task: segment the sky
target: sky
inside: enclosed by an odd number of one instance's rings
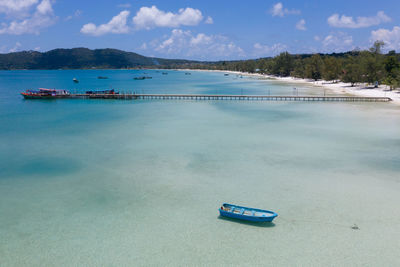
[[[349,51],[355,49],[367,49],[377,40],[385,41],[385,50],[400,50],[400,0],[374,0],[356,1],[346,0],[324,1],[311,0],[307,1],[291,0],[272,1],[266,0],[204,0],[200,1],[162,0],[151,1],[143,0],[80,0],[0,0],[0,53],[16,52],[26,50],[48,51],[57,48],[87,47],[92,49],[101,48],[114,48],[155,57],[203,60],[227,60],[255,58],[273,56],[285,51],[292,53],[325,53]]]

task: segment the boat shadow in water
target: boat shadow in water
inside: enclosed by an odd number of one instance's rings
[[[275,227],[275,224],[272,222],[257,222],[247,221],[239,219],[232,218],[221,216],[219,214],[218,219],[221,220],[228,221],[230,222],[242,224],[252,226],[266,228],[270,228]]]

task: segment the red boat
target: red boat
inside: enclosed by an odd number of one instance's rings
[[[25,90],[27,91],[21,93],[22,96],[27,99],[47,99],[62,98],[67,97],[71,94],[67,91],[65,90],[54,89],[50,89],[40,88],[37,90]]]

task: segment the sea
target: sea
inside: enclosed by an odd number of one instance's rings
[[[334,93],[317,86],[293,83],[213,72],[158,70],[21,70],[17,71],[0,71],[0,266],[400,266],[400,107],[390,103],[251,101],[219,100],[119,100],[91,99],[24,100],[20,92],[41,87],[75,91],[114,89],[120,92],[175,94],[201,94],[330,95]],[[249,223],[220,217],[217,210],[223,202],[275,211],[279,216],[271,223],[263,224]],[[133,80],[138,76],[149,76],[153,79]],[[109,79],[97,79],[105,75]]]

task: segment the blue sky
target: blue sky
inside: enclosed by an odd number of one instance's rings
[[[182,1],[178,0],[160,1],[130,0],[110,1],[44,0],[0,0],[0,53],[27,50],[47,51],[56,48],[86,47],[91,48],[115,48],[139,53],[148,56],[205,60],[240,59],[273,56],[285,50],[291,53],[336,52],[348,51],[357,48],[364,49],[370,47],[374,40],[383,40],[386,44],[386,50],[400,50],[400,5],[396,0],[368,1],[337,0],[333,1],[296,1],[292,0],[272,1],[258,0],[250,1],[224,0]]]

